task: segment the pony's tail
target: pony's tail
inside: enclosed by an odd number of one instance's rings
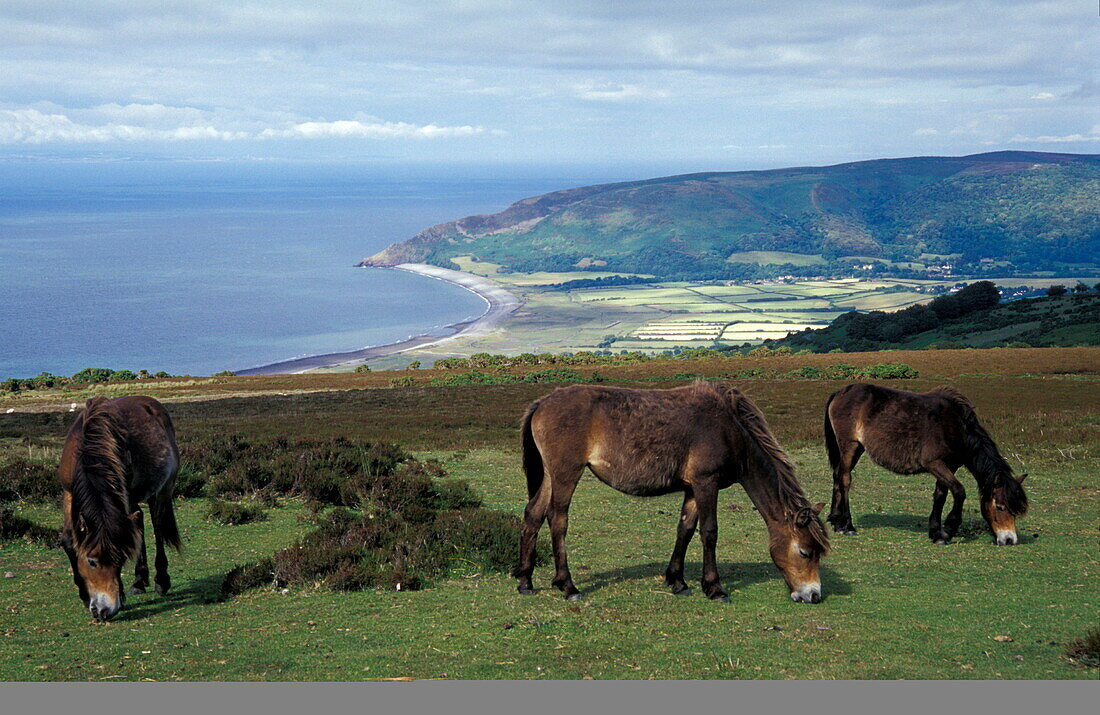
[[[171,494],[166,491],[158,499],[158,510],[160,514],[156,523],[157,535],[178,552],[183,551],[182,540],[178,528]]]
[[[840,454],[839,447],[835,432],[832,425],[829,411],[831,404],[837,393],[834,392],[827,400],[825,408],[824,424],[825,444],[828,457],[834,475],[840,463]]]
[[[544,466],[541,454],[534,440],[531,425],[532,418],[540,402],[536,400],[528,409],[523,418],[521,427],[522,439],[522,464],[526,479],[529,498],[533,498],[541,487],[544,477]]]

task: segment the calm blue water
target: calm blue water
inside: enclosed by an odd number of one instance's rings
[[[201,375],[227,369],[242,369],[291,358],[390,343],[481,314],[485,301],[461,288],[406,272],[352,268],[359,260],[430,225],[466,215],[500,210],[513,200],[576,184],[567,179],[419,178],[412,174],[379,176],[367,168],[235,165],[231,166],[160,163],[43,165],[0,162],[0,378],[33,376],[43,371],[66,375],[88,366]]]

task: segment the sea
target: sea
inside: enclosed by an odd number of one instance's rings
[[[354,268],[358,261],[431,225],[478,213],[497,212],[518,199],[600,180],[596,175],[496,175],[491,169],[439,171],[435,168],[250,161],[46,161],[24,159],[0,162],[0,379],[29,377],[44,372],[67,376],[88,366],[196,375],[254,367],[294,358],[388,344],[479,316],[487,306],[483,299],[458,286],[402,271]]]

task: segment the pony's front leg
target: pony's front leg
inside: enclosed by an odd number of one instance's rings
[[[149,573],[147,563],[147,555],[145,539],[144,519],[143,512],[139,508],[132,517],[138,533],[138,549],[135,566],[135,578],[129,590],[129,594],[134,595],[146,592],[149,581]]]
[[[945,521],[945,530],[949,540],[956,535],[961,525],[963,512],[963,505],[966,495],[964,487],[958,480],[953,478],[949,485],[953,499],[953,503],[952,508]]]
[[[943,530],[941,522],[942,514],[942,510],[945,503],[948,491],[946,486],[941,480],[937,479],[933,497],[932,510],[929,516],[929,523],[928,534],[935,544],[945,544],[950,538]]]
[[[699,527],[703,548],[703,571],[701,584],[704,593],[709,599],[729,602],[728,595],[720,583],[716,559],[716,546],[718,534],[717,513],[717,485],[715,479],[708,479],[702,484],[697,484],[695,492],[699,518]]]
[[[681,513],[678,524],[676,541],[670,561],[665,574],[665,581],[675,595],[690,595],[690,589],[684,580],[684,562],[687,548],[695,531],[698,518],[698,510],[694,495],[690,489],[685,492]]]

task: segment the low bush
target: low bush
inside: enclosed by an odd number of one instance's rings
[[[915,369],[908,365],[903,363],[892,363],[890,364],[879,364],[867,366],[859,370],[856,374],[858,377],[870,379],[911,379],[919,376],[919,372]]]
[[[1073,661],[1084,666],[1094,668],[1100,668],[1100,626],[1088,632],[1085,636],[1076,639],[1068,644],[1066,648],[1066,656]]]
[[[507,571],[515,562],[520,526],[519,517],[483,509],[481,497],[464,481],[447,479],[442,465],[436,460],[419,461],[391,444],[354,443],[344,440],[285,444],[285,455],[265,444],[247,445],[230,437],[225,439],[242,455],[265,454],[272,466],[253,463],[227,468],[208,484],[207,490],[224,489],[235,495],[270,477],[271,483],[290,483],[289,493],[305,497],[308,517],[318,527],[288,548],[276,552],[271,560],[239,566],[227,574],[221,591],[225,597],[264,584],[324,585],[341,591],[380,587],[413,590],[454,568]],[[253,502],[229,502],[214,496],[210,509],[210,517],[223,523],[243,523],[259,507]]]

